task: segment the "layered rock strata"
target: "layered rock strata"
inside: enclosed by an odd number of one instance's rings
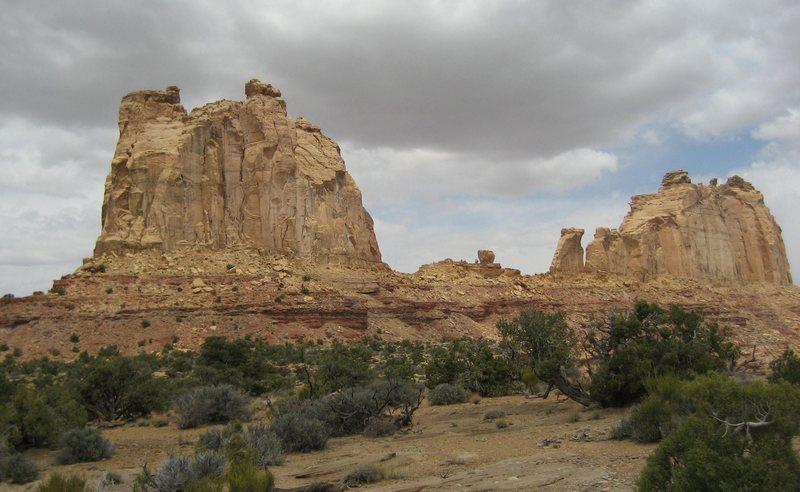
[[[702,280],[743,283],[764,282],[784,285],[792,282],[789,266],[780,229],[764,202],[762,194],[740,177],[734,176],[718,187],[714,179],[708,186],[692,183],[685,170],[666,173],[658,193],[633,197],[630,210],[619,229],[597,228],[594,239],[586,249],[585,270],[620,274],[644,280],[664,276]],[[553,261],[553,272],[577,272],[575,232],[564,235],[564,231]]]
[[[319,258],[329,262],[349,264],[380,264],[381,257],[370,216],[362,205],[361,193],[346,170],[338,145],[307,120],[289,118],[279,89],[252,79],[245,85],[246,101],[216,101],[187,113],[181,104],[178,87],[130,93],[122,99],[119,114],[120,136],[107,180],[102,213],[103,226],[95,248],[95,255],[111,252],[153,249],[167,252],[189,246],[217,250],[234,246],[252,246],[266,253],[277,253]]]

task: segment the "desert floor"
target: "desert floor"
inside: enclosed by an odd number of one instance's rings
[[[608,439],[611,429],[626,412],[620,409],[586,410],[572,401],[510,396],[448,406],[431,406],[426,403],[417,411],[413,428],[385,438],[354,436],[330,439],[326,450],[304,454],[288,454],[283,465],[271,467],[278,488],[296,487],[316,482],[336,482],[361,465],[374,464],[384,470],[392,478],[361,488],[371,491],[469,490],[473,491],[510,490],[606,491],[633,490],[636,478],[655,446]],[[113,442],[117,450],[113,458],[102,462],[60,466],[54,465],[55,451],[35,450],[27,452],[42,471],[42,478],[53,472],[83,475],[92,486],[105,471],[114,471],[124,478],[124,483],[106,490],[131,490],[132,481],[145,461],[152,471],[170,453],[191,454],[198,435],[211,427],[181,431],[172,423],[158,428],[152,423],[166,418],[155,417],[148,422],[134,423],[104,430],[104,435]],[[484,415],[493,410],[503,410],[507,415],[501,419],[487,420]],[[15,486],[4,484],[6,490],[27,490],[36,485]],[[506,421],[507,427],[497,424],[498,420]]]

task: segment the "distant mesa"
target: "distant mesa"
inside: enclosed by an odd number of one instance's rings
[[[154,249],[166,252],[186,247],[214,250],[238,246],[254,247],[265,253],[289,254],[349,265],[381,264],[381,255],[369,213],[363,208],[361,193],[345,167],[338,145],[307,120],[289,118],[279,89],[253,79],[245,84],[246,101],[219,100],[187,113],[181,104],[179,88],[170,87],[163,91],[140,91],[123,96],[119,111],[120,136],[106,181],[102,215],[102,230],[95,247],[95,257],[105,253]]]
[[[583,229],[562,229],[561,236],[551,267],[551,273],[606,272],[645,280],[663,276],[744,283],[763,282],[778,284],[791,284],[792,280],[780,228],[764,202],[762,194],[740,176],[733,176],[719,187],[715,178],[708,186],[692,183],[687,171],[678,170],[665,174],[659,191],[653,194],[633,196],[630,210],[619,229],[597,227],[593,241],[586,247],[585,260],[581,243]]]

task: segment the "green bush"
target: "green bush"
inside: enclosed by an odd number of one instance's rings
[[[251,463],[242,462],[244,463],[235,463],[231,465],[226,476],[229,488],[229,492],[271,492],[274,488],[274,477],[268,470],[260,468]]]
[[[434,349],[425,367],[425,374],[428,388],[433,388],[438,385],[444,383],[459,385],[482,396],[500,396],[508,394],[511,390],[512,372],[507,362],[503,357],[496,355],[493,346],[485,340],[462,339],[452,342],[447,346]]]
[[[210,423],[224,423],[237,420],[245,421],[250,419],[251,414],[249,409],[250,399],[245,395],[228,384],[219,386],[204,386],[191,389],[176,399],[173,404],[178,424],[181,429],[191,428]]]
[[[4,429],[4,436],[14,448],[22,449],[30,447],[52,447],[57,445],[59,438],[63,432],[69,429],[83,426],[86,421],[86,414],[79,404],[70,397],[68,393],[57,387],[51,386],[40,390],[34,387],[20,385],[15,388],[10,401],[4,405],[0,405],[0,428]]]
[[[650,457],[638,483],[640,490],[794,490],[800,481],[800,463],[792,446],[792,439],[800,432],[800,423],[796,417],[800,412],[800,390],[785,382],[774,384],[755,383],[743,384],[722,375],[707,375],[685,383],[683,389],[684,399],[692,404],[686,407],[691,413],[662,442]]]
[[[372,372],[370,366],[371,353],[361,344],[344,345],[335,339],[332,345],[328,350],[323,352],[318,363],[317,377],[321,384],[325,393],[329,393],[346,388],[356,387],[367,383],[372,377]]]
[[[642,403],[632,408],[628,415],[612,430],[612,437],[617,439],[630,438],[638,442],[647,443],[659,441],[668,435],[679,424],[681,419],[687,416],[691,411],[691,402],[686,401],[683,395],[685,390],[686,382],[673,376],[667,376],[658,378],[651,378],[645,384],[647,391],[647,397]]]
[[[102,349],[95,358],[82,354],[69,373],[69,381],[85,408],[97,419],[106,421],[129,420],[149,415],[153,411],[162,410],[165,406],[166,389],[164,383],[153,376],[154,370],[149,360],[141,356],[135,357],[122,357],[116,347]]]
[[[654,304],[639,301],[632,312],[611,315],[608,319],[597,323],[594,331],[586,338],[590,353],[597,366],[593,372],[589,389],[592,399],[604,406],[623,406],[637,400],[646,394],[645,382],[648,378],[663,374],[671,374],[684,378],[690,378],[712,371],[720,371],[737,359],[739,350],[715,324],[705,323],[699,314],[685,311],[674,305],[667,311]]]
[[[770,378],[770,382],[778,382],[784,380],[795,385],[800,385],[800,358],[791,350],[786,350],[781,356],[770,363],[770,367],[772,371]]]
[[[110,442],[104,438],[99,430],[94,428],[84,427],[86,428],[72,429],[64,433],[61,438],[61,449],[56,459],[59,464],[70,464],[74,463],[98,461],[110,458],[114,452],[114,448]]]
[[[46,482],[38,486],[36,490],[38,492],[88,492],[89,488],[87,487],[85,479],[75,476],[65,477],[57,473],[51,475]]]
[[[306,452],[324,449],[330,435],[330,431],[327,425],[322,421],[306,414],[290,412],[291,413],[282,413],[273,419],[270,425],[270,429],[280,441],[284,450],[291,452]]]
[[[38,479],[38,471],[34,463],[29,460],[21,454],[17,453],[13,453],[4,458],[0,462],[0,475],[7,481],[14,484],[25,484]]]
[[[447,405],[466,402],[468,397],[467,392],[461,387],[446,383],[441,383],[429,391],[427,397],[432,405]]]

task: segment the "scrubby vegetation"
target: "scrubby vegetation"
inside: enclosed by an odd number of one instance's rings
[[[113,455],[114,451],[113,445],[107,439],[103,438],[100,431],[96,429],[85,427],[87,428],[73,429],[65,432],[61,438],[61,448],[57,458],[58,464],[69,464],[74,463],[98,461],[109,458]]]
[[[263,490],[273,487],[268,467],[281,465],[286,452],[309,452],[324,448],[331,437],[359,434],[374,437],[388,436],[413,424],[414,415],[426,396],[431,405],[445,405],[523,391],[541,391],[544,398],[554,389],[586,406],[633,406],[614,431],[614,438],[660,443],[641,477],[642,490],[680,490],[684,484],[714,476],[729,489],[781,488],[800,479],[800,468],[790,442],[798,434],[800,358],[789,350],[771,364],[770,382],[742,383],[726,375],[735,369],[739,351],[724,332],[695,313],[639,302],[629,311],[611,313],[582,327],[580,337],[563,314],[524,310],[514,318],[497,323],[502,341],[459,340],[443,343],[388,342],[370,337],[349,344],[302,341],[277,346],[247,337],[236,340],[210,336],[197,353],[175,350],[170,343],[159,353],[123,357],[115,347],[106,347],[93,356],[83,352],[70,364],[43,359],[21,362],[11,353],[0,366],[0,481],[24,483],[37,477],[36,469],[20,452],[33,447],[59,448],[60,464],[108,458],[114,447],[89,425],[143,420],[154,412],[171,411],[157,419],[183,429],[212,424],[228,424],[201,434],[192,457],[174,455],[150,471],[145,468],[134,486],[138,491],[209,490]],[[369,483],[378,472],[364,469],[347,478],[349,487]],[[483,413],[499,430],[511,425],[499,409]]]
[[[249,420],[251,414],[249,408],[250,400],[245,394],[233,387],[228,385],[202,386],[190,389],[175,399],[173,406],[177,419],[178,426],[183,429],[197,427],[205,424],[222,423],[230,422],[234,420]]]
[[[684,381],[676,388],[674,381],[669,383],[670,391],[651,394],[641,406],[649,405],[650,401],[669,402],[670,412],[640,412],[638,419],[629,426],[634,433],[641,427],[643,435],[664,438],[660,445],[650,457],[639,481],[639,487],[643,490],[791,490],[800,482],[800,463],[792,445],[792,439],[800,433],[797,416],[800,412],[800,390],[787,382],[773,383],[756,382],[742,383],[722,374],[709,374],[690,381]],[[658,437],[651,430],[667,419],[672,423],[669,427],[661,427]]]
[[[428,392],[428,399],[432,405],[448,405],[452,404],[463,403],[467,401],[468,395],[466,391],[460,386],[447,383],[440,383]]]

